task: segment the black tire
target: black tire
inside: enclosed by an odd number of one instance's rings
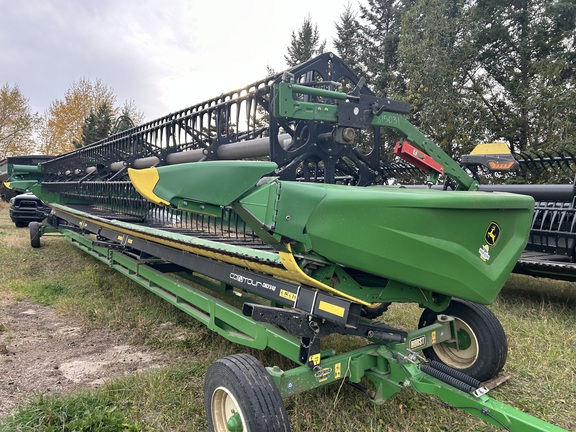
[[[204,389],[204,403],[210,431],[219,432],[227,432],[231,430],[241,430],[245,432],[290,432],[290,426],[286,410],[279,391],[272,379],[262,364],[253,356],[246,354],[237,354],[220,359],[211,365],[206,374]],[[230,422],[242,427],[236,429],[227,427]]]
[[[455,344],[447,342],[435,345],[423,351],[427,358],[438,361],[477,379],[483,381],[491,379],[501,371],[506,361],[508,348],[506,336],[503,328],[497,317],[485,306],[459,299],[453,299],[449,305],[442,313],[454,317],[461,348],[456,350]],[[419,329],[436,322],[438,313],[425,308],[419,320]]]
[[[37,222],[31,222],[29,225],[30,241],[31,247],[34,248],[39,248],[40,246],[40,239],[41,235],[40,232],[40,224]]]

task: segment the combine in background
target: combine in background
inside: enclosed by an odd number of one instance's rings
[[[19,171],[23,170],[26,178],[30,181],[30,185],[35,184],[40,177],[34,175],[33,170],[40,170],[36,167],[41,163],[51,159],[51,156],[37,155],[30,155],[28,156],[18,156],[10,157],[0,160],[0,188],[2,200],[7,201],[19,194],[22,191],[26,191],[26,185],[21,183],[11,187],[9,180],[17,180],[20,178]]]

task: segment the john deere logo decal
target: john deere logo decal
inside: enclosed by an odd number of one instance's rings
[[[498,240],[500,233],[500,228],[498,224],[494,222],[492,222],[489,226],[486,232],[485,237],[486,243],[491,246],[494,246]]]

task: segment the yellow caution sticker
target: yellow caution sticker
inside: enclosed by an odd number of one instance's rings
[[[315,366],[319,365],[321,360],[321,354],[319,353],[317,354],[315,354],[309,357],[308,362],[312,363]]]
[[[325,301],[320,301],[318,307],[318,309],[336,316],[343,317],[345,312],[345,308],[329,303]]]

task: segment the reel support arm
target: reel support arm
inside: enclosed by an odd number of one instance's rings
[[[478,190],[478,183],[474,180],[450,157],[437,145],[427,138],[401,115],[409,112],[409,106],[405,103],[369,95],[351,96],[341,92],[305,86],[288,82],[280,82],[274,86],[274,97],[273,112],[277,117],[292,118],[305,120],[335,123],[337,128],[348,127],[360,129],[365,129],[369,127],[380,127],[393,129],[401,133],[415,147],[435,162],[436,167],[441,166],[444,173],[456,181],[460,190]],[[324,102],[307,102],[297,95],[314,96],[324,98]],[[336,103],[329,103],[329,101],[340,101]]]

